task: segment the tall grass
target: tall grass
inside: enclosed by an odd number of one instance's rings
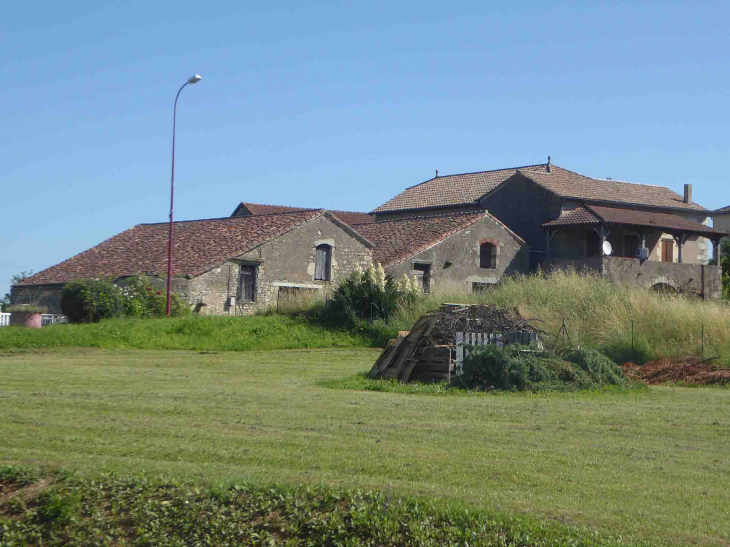
[[[612,283],[596,275],[565,271],[558,271],[545,275],[520,276],[506,279],[490,292],[467,294],[461,286],[444,284],[413,306],[400,308],[387,324],[390,331],[409,329],[417,317],[445,302],[476,304],[494,304],[501,307],[516,307],[523,316],[539,319],[541,328],[549,333],[549,340],[554,339],[565,319],[568,334],[574,345],[589,346],[599,349],[620,363],[630,360],[641,362],[660,356],[672,356],[702,353],[702,330],[704,325],[704,356],[720,356],[719,362],[730,365],[730,306],[727,302],[703,301],[696,298],[669,296],[634,286]],[[632,322],[634,332],[632,349]]]

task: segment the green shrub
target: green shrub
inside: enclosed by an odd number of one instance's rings
[[[145,276],[133,276],[124,280],[119,286],[110,280],[93,280],[83,279],[70,282],[64,286],[61,302],[62,311],[72,323],[92,322],[115,317],[127,317],[150,318],[166,316],[166,294],[152,286]],[[189,306],[175,294],[171,294],[171,315],[178,316],[190,313]]]
[[[45,491],[38,498],[37,520],[42,523],[51,523],[55,526],[62,526],[68,524],[81,503],[81,499],[78,493],[72,492],[65,495],[55,491]]]
[[[153,318],[166,316],[166,292],[156,289],[147,276],[132,276],[121,281],[120,285],[124,300],[124,315],[128,317]],[[171,316],[179,316],[189,314],[190,310],[188,304],[178,297],[176,293],[171,293]]]
[[[399,307],[408,306],[417,299],[416,287],[408,282],[404,284],[402,279],[396,282],[391,276],[387,275],[380,264],[365,271],[357,269],[347,278],[340,282],[334,293],[326,312],[327,317],[338,322],[345,322],[349,324],[356,324],[358,318],[372,321],[379,320],[387,320]]]
[[[94,322],[104,319],[123,316],[125,312],[124,297],[119,287],[109,280],[92,280],[82,279],[67,283],[63,289],[61,301],[61,309],[71,322],[77,323],[84,322]]]

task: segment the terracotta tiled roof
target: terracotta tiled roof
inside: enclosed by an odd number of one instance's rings
[[[551,172],[547,173],[547,164],[523,167],[437,177],[407,189],[373,211],[379,213],[471,205],[487,194],[494,190],[518,171],[555,194],[566,198],[618,204],[626,204],[683,210],[706,211],[705,208],[695,203],[683,203],[683,197],[666,187],[590,178],[551,164]]]
[[[590,178],[553,165],[550,173],[541,173],[520,170],[520,173],[552,192],[566,198],[617,204],[625,204],[682,210],[707,211],[704,207],[693,202],[683,203],[683,197],[666,187]]]
[[[275,205],[258,204],[246,202],[241,202],[232,215],[234,217],[241,207],[245,207],[254,216],[264,215],[278,213],[298,212],[315,210],[319,210],[317,209]],[[374,222],[375,220],[373,216],[363,212],[344,211],[332,210],[330,211],[343,222],[350,225],[358,223],[360,224]]]
[[[322,210],[309,210],[301,212],[178,222],[174,222],[174,246],[173,273],[196,276],[224,262],[232,257],[252,249],[273,238],[285,233],[326,212]],[[162,273],[167,271],[168,223],[141,224],[116,235],[100,244],[67,260],[24,279],[21,285],[62,283],[79,278],[117,277],[144,272]]]
[[[339,219],[343,222],[349,225],[362,224],[367,224],[375,222],[375,217],[366,213],[359,212],[343,211],[331,210],[330,212]]]
[[[422,216],[380,221],[373,223],[357,225],[352,227],[374,244],[373,255],[374,262],[379,262],[385,267],[392,266],[485,218],[490,217],[484,210],[479,212],[456,213],[432,216]],[[518,236],[514,235],[518,240],[522,241]]]
[[[574,225],[589,225],[593,224],[597,225],[601,223],[602,219],[585,207],[581,206],[576,209],[563,213],[559,218],[543,224],[542,227],[576,226]]]
[[[544,172],[547,168],[546,164],[537,165],[462,174],[439,176],[407,189],[374,210],[373,213],[402,211],[471,204],[494,189],[511,176],[515,174],[517,170]]]
[[[725,234],[714,229],[699,223],[674,214],[660,213],[591,205],[587,205],[566,213],[557,219],[542,225],[547,228],[564,227],[583,225],[597,225],[603,223],[610,225],[620,225],[642,227],[665,230],[672,232],[687,232],[699,235],[712,236],[720,236]]]
[[[730,213],[730,204],[729,206],[719,209],[714,212],[716,214],[723,214]]]

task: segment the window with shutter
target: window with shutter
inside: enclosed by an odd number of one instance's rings
[[[496,251],[497,249],[495,245],[491,243],[484,243],[480,245],[480,267],[486,269],[496,269],[496,261],[497,255]]]
[[[254,266],[240,265],[237,300],[241,302],[255,302],[256,267]]]
[[[318,245],[315,250],[315,280],[329,281],[331,277],[330,273],[331,269],[331,254],[332,246],[325,244]]]

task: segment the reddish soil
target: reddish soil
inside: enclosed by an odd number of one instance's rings
[[[664,359],[648,362],[642,367],[631,362],[625,363],[622,368],[625,375],[632,379],[641,381],[651,385],[680,382],[685,384],[696,385],[725,384],[730,383],[730,369],[718,368],[710,362],[703,363],[701,357],[690,356],[681,358]]]

